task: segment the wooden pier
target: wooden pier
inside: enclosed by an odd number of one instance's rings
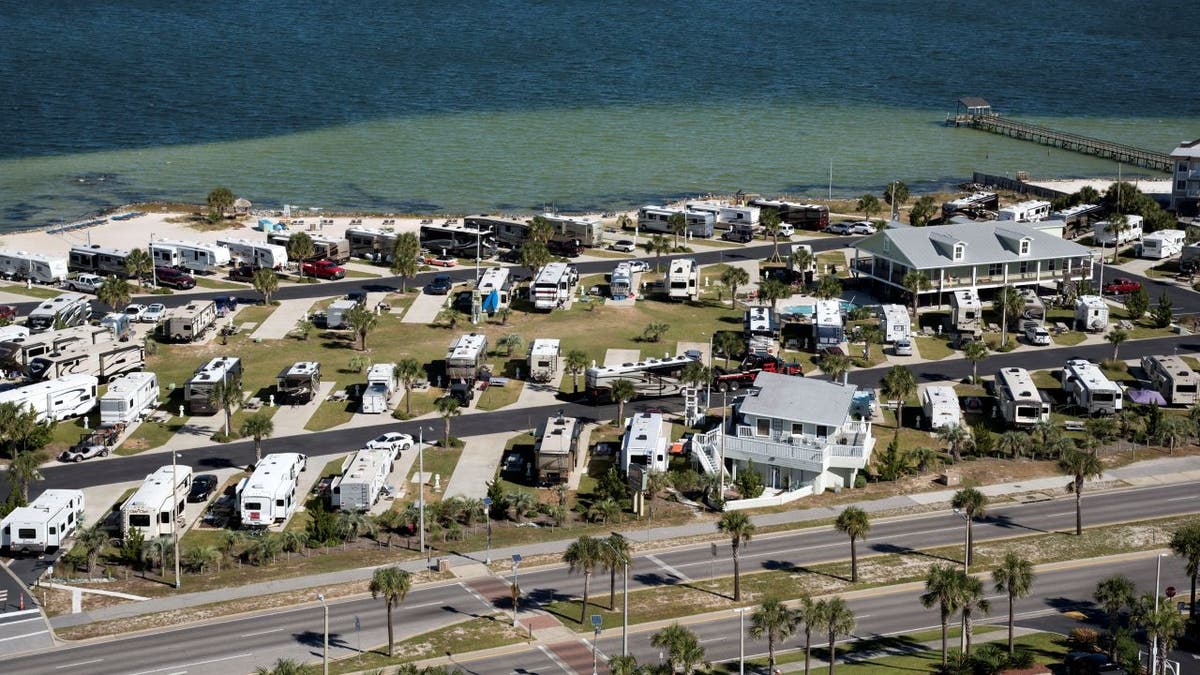
[[[1174,163],[1168,154],[1052,129],[1038,125],[1003,117],[993,111],[985,100],[975,97],[959,99],[957,111],[945,119],[948,126],[967,127],[1076,152],[1112,159],[1122,163],[1168,172],[1172,171]]]

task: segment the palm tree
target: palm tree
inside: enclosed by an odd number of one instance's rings
[[[672,249],[679,249],[679,236],[685,233],[687,227],[686,216],[681,212],[675,212],[670,215],[667,220],[667,225],[674,238]]]
[[[1190,577],[1191,589],[1191,598],[1196,599],[1197,579],[1200,574],[1200,522],[1194,522],[1183,525],[1171,535],[1170,547],[1175,554],[1186,561],[1185,572]],[[1197,601],[1190,602],[1189,617],[1194,620],[1197,615]]]
[[[568,352],[565,358],[565,369],[572,377],[573,393],[578,394],[578,376],[586,371],[588,364],[587,354],[581,350],[576,349]]]
[[[512,510],[514,516],[518,523],[523,522],[524,516],[535,509],[537,505],[537,500],[535,496],[527,492],[519,491],[515,491],[507,495],[506,501],[508,508]]]
[[[761,639],[766,638],[768,647],[768,673],[775,673],[777,646],[792,635],[797,626],[795,614],[782,602],[774,598],[768,598],[752,613],[749,634],[755,639]]]
[[[307,671],[306,666],[292,659],[281,658],[276,660],[273,666],[260,666],[255,670],[256,675],[304,675]]]
[[[446,448],[450,447],[451,429],[451,420],[461,414],[461,407],[458,399],[449,396],[445,396],[437,400],[435,404],[437,411],[444,421],[444,444]]]
[[[234,204],[235,197],[231,190],[225,187],[218,187],[211,190],[207,196],[207,203],[212,213],[216,213],[218,217],[223,217],[226,210]]]
[[[932,565],[928,573],[925,582],[925,591],[920,597],[921,604],[927,608],[937,605],[939,609],[942,637],[942,647],[941,654],[942,666],[948,663],[948,629],[950,617],[959,610],[962,604],[961,576],[965,576],[962,571],[951,565]]]
[[[393,374],[403,385],[405,389],[406,416],[411,416],[412,390],[416,383],[420,380],[423,370],[419,361],[414,358],[406,357],[398,361],[393,369]]]
[[[1017,290],[1011,286],[1004,286],[999,291],[994,302],[994,308],[1000,313],[1000,322],[1002,331],[1000,344],[1001,348],[1007,346],[1007,333],[1010,322],[1020,316],[1020,312],[1024,302]]]
[[[1165,665],[1165,656],[1174,646],[1179,635],[1183,633],[1186,624],[1183,615],[1176,609],[1170,599],[1162,598],[1156,603],[1153,595],[1147,594],[1141,598],[1134,616],[1135,623],[1145,629],[1150,643],[1156,646],[1159,657],[1159,672],[1150,675],[1159,675],[1166,672]]]
[[[740,553],[742,544],[748,543],[751,539],[755,530],[755,526],[743,511],[728,511],[723,513],[717,524],[717,529],[730,537],[732,557],[734,570],[734,602],[740,602],[741,598],[740,575]]]
[[[640,675],[641,669],[633,655],[615,655],[609,657],[608,663],[608,667],[610,675]],[[623,215],[624,219],[629,217]]]
[[[745,347],[745,341],[742,334],[730,331],[721,331],[716,334],[714,342],[714,346],[723,356],[725,369],[729,369],[729,360],[731,356],[736,356],[741,354]],[[1196,407],[1200,410],[1200,405]]]
[[[496,343],[497,349],[503,349],[506,357],[511,356],[514,351],[519,351],[524,342],[523,338],[520,334],[514,333],[508,333],[499,338]]]
[[[963,351],[965,358],[972,363],[972,383],[979,383],[977,371],[979,362],[985,359],[988,354],[988,349],[985,343],[981,341],[971,341],[964,346]]]
[[[651,646],[666,651],[670,673],[682,673],[686,675],[691,674],[704,659],[704,648],[700,645],[699,640],[693,632],[677,623],[675,623],[651,635]]]
[[[897,428],[902,427],[902,412],[905,401],[916,392],[917,386],[916,380],[911,370],[900,366],[892,366],[886,373],[882,381],[881,393],[886,397],[897,401],[896,408]]]
[[[965,657],[969,657],[972,643],[972,618],[975,613],[986,614],[990,609],[990,602],[987,598],[982,580],[977,577],[968,574],[962,570],[958,570],[962,592],[962,602],[960,608],[962,615],[963,653]]]
[[[856,584],[858,580],[857,567],[857,561],[856,540],[861,539],[865,540],[870,528],[870,519],[865,510],[855,506],[849,506],[841,511],[835,521],[834,528],[845,534],[849,537],[850,543],[852,568],[851,575],[851,582]]]
[[[633,229],[635,226],[635,221],[628,213],[622,213],[616,218],[615,225],[616,228],[623,231]]]
[[[995,592],[1007,594],[1008,604],[1008,653],[1011,659],[1014,653],[1014,607],[1015,599],[1027,597],[1032,589],[1034,574],[1032,562],[1013,551],[1009,551],[999,566],[992,572]]]
[[[781,221],[778,211],[773,208],[765,208],[760,211],[759,223],[765,234],[772,237],[773,243],[773,253],[769,260],[772,262],[781,262],[782,259],[779,252],[778,239],[780,231]]]
[[[610,611],[615,609],[615,586],[617,570],[632,563],[632,551],[628,540],[620,534],[614,533],[602,541],[601,552],[602,565],[610,572],[610,598],[609,607]]]
[[[636,391],[632,382],[626,379],[618,379],[610,386],[610,397],[617,405],[617,417],[616,422],[617,426],[622,426],[624,418],[624,408],[625,404],[636,396]]]
[[[1097,456],[1093,453],[1072,448],[1063,453],[1058,462],[1060,471],[1072,478],[1071,488],[1075,495],[1076,527],[1076,535],[1081,537],[1082,531],[1081,499],[1085,480],[1092,478],[1099,478],[1103,473],[1103,465]]]
[[[988,498],[980,491],[972,487],[968,487],[959,490],[952,496],[951,507],[966,517],[967,537],[967,543],[965,553],[965,566],[969,567],[973,552],[973,523],[975,519],[984,515],[988,504]]]
[[[83,549],[87,562],[89,574],[94,575],[97,570],[99,556],[109,542],[109,537],[107,532],[100,523],[96,523],[91,526],[80,530],[76,537],[76,543]]]
[[[534,238],[530,236],[523,245],[520,251],[520,256],[521,264],[530,269],[534,277],[536,277],[540,269],[550,262],[552,257],[545,242]]]
[[[412,582],[410,573],[397,566],[379,568],[374,571],[369,587],[373,599],[382,596],[386,604],[388,632],[388,658],[394,657],[394,648],[393,607],[399,605],[405,598],[411,587]]]
[[[792,291],[790,286],[782,281],[773,278],[769,278],[759,283],[758,294],[758,300],[763,303],[770,303],[773,311],[778,311],[778,300],[785,298],[790,297]]]
[[[873,213],[877,213],[880,208],[880,204],[878,198],[874,195],[870,193],[866,193],[857,201],[857,209],[863,213],[866,220],[870,220]]]
[[[916,270],[911,270],[904,275],[902,281],[902,285],[910,294],[912,298],[913,308],[912,318],[917,321],[918,306],[919,302],[919,293],[930,288],[931,286],[929,279],[924,273]]]
[[[360,304],[356,304],[353,308],[346,312],[344,316],[346,324],[353,330],[358,337],[359,343],[358,348],[361,352],[366,350],[366,338],[368,333],[378,326],[378,316],[372,311]]]
[[[882,342],[883,333],[878,326],[868,325],[861,328],[859,332],[859,336],[863,343],[864,349],[864,357],[869,363],[871,356],[871,345]]]
[[[8,474],[14,483],[21,497],[21,505],[28,504],[29,487],[32,482],[44,480],[44,476],[40,472],[39,467],[43,459],[40,452],[27,450],[19,452],[15,450],[8,469]]]
[[[289,237],[287,245],[287,251],[289,259],[297,264],[301,277],[303,277],[303,267],[302,263],[311,259],[314,255],[314,247],[312,239],[306,232],[299,231],[292,233]]]
[[[1099,606],[1103,608],[1109,619],[1109,635],[1115,635],[1118,625],[1121,608],[1132,608],[1135,600],[1135,594],[1136,588],[1134,582],[1124,575],[1114,575],[1100,580],[1097,584],[1093,598]]]
[[[798,599],[796,608],[793,615],[797,625],[802,626],[805,640],[804,645],[805,656],[804,661],[804,669],[805,675],[809,675],[812,643],[812,635],[814,630],[820,629],[821,623],[821,605],[806,594],[802,594]]]
[[[1105,340],[1112,344],[1113,348],[1112,360],[1117,362],[1119,346],[1127,340],[1129,336],[1127,332],[1118,328],[1112,328],[1105,336]]]
[[[1113,238],[1114,246],[1114,251],[1111,265],[1115,265],[1119,263],[1119,258],[1120,242],[1122,238],[1122,234],[1130,229],[1129,222],[1127,216],[1118,212],[1110,216],[1108,230]]]
[[[845,601],[840,597],[835,596],[819,603],[824,606],[820,612],[821,623],[828,637],[829,663],[829,675],[834,675],[837,657],[836,646],[837,638],[851,633],[854,629],[856,623],[854,614]]]
[[[1027,433],[1018,431],[1008,431],[1001,435],[997,443],[997,450],[1004,454],[1010,455],[1014,460],[1026,452],[1030,445],[1031,439]]]
[[[239,430],[240,435],[252,437],[254,441],[256,457],[256,465],[261,459],[261,450],[262,440],[273,435],[274,427],[272,418],[264,412],[259,412],[247,417],[243,422]]]
[[[788,264],[794,270],[798,270],[805,275],[810,272],[815,262],[815,257],[810,247],[793,247],[793,250],[789,257]]]
[[[279,281],[278,276],[273,269],[265,268],[259,268],[253,273],[252,280],[253,287],[263,295],[264,305],[270,305],[271,301],[271,295],[279,288]]]
[[[584,579],[580,624],[586,623],[588,615],[589,592],[590,578],[596,567],[604,563],[603,546],[599,540],[586,535],[583,535],[569,545],[563,554],[562,561],[569,566],[570,573],[582,572]]]
[[[224,434],[228,437],[231,431],[231,420],[233,407],[241,404],[243,393],[239,382],[223,380],[214,384],[208,393],[208,404],[222,408],[225,414]]]
[[[750,282],[749,274],[747,270],[741,267],[731,265],[722,271],[720,278],[721,283],[729,288],[731,293],[731,299],[735,304],[738,287],[744,286]]]
[[[813,293],[818,299],[829,300],[840,297],[843,291],[840,280],[836,276],[830,275],[826,275],[821,279]]]
[[[941,440],[946,443],[951,454],[955,461],[961,460],[961,453],[962,449],[969,447],[972,441],[971,433],[966,427],[961,424],[948,424],[942,426],[937,429],[937,437]]]
[[[391,254],[390,270],[392,274],[400,277],[402,282],[402,293],[407,293],[407,280],[416,276],[419,268],[418,259],[420,252],[420,243],[416,233],[406,232],[397,235]]]
[[[671,248],[666,239],[660,235],[656,234],[649,239],[640,244],[647,253],[655,256],[655,274],[659,274],[660,268],[661,253],[670,252]]]
[[[97,298],[117,312],[130,302],[132,295],[132,290],[127,281],[114,275],[106,277],[97,291]]]
[[[151,275],[154,265],[153,261],[149,253],[145,249],[135,248],[130,251],[125,260],[125,270],[129,276],[138,279],[139,285],[144,286],[146,277]]]

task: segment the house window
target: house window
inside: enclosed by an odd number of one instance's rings
[[[956,261],[960,261],[963,259],[965,251],[965,246],[962,244],[955,244],[953,252],[953,259]]]
[[[1186,173],[1188,170],[1188,164],[1185,162],[1180,162],[1178,165],[1178,172],[1182,173]]]
[[[1019,267],[1020,274],[1024,274],[1033,270],[1034,266],[1030,261],[1021,261]]]
[[[817,437],[822,438],[828,437],[832,429],[832,427],[821,425],[817,425],[816,429],[816,433]]]
[[[766,437],[770,435],[770,419],[756,419],[756,435],[759,436]]]
[[[791,428],[791,435],[803,435],[804,432],[802,423],[792,423]]]
[[[993,263],[988,266],[988,276],[1003,276],[1003,265],[998,263]]]
[[[1177,181],[1176,189],[1181,190],[1185,190],[1186,188],[1186,181],[1180,180],[1182,181]]]
[[[1022,239],[1020,243],[1020,255],[1025,255],[1029,254],[1030,250],[1030,240],[1026,239]]]
[[[1055,271],[1058,267],[1058,259],[1050,259],[1046,261],[1047,265],[1047,269],[1050,271]]]

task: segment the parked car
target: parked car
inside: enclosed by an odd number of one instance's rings
[[[859,221],[850,225],[850,234],[861,235],[867,235],[874,234],[876,230],[875,226],[868,221]]]
[[[457,259],[450,255],[441,255],[436,257],[430,256],[425,256],[424,263],[431,266],[440,267],[453,267],[457,265]]]
[[[346,270],[333,261],[326,259],[301,263],[301,270],[303,275],[324,279],[334,280],[341,279],[345,276]]]
[[[256,271],[252,266],[246,265],[240,265],[230,270],[228,276],[229,280],[249,283],[253,283],[254,275]]]
[[[445,274],[437,274],[426,287],[425,292],[431,295],[447,295],[453,287],[453,283],[449,275]]]
[[[632,260],[628,262],[631,273],[647,272],[651,269],[649,263],[643,260]]]
[[[187,496],[187,501],[193,503],[206,502],[214,493],[218,485],[218,479],[215,475],[209,474],[201,474],[193,477],[191,487]]]
[[[106,457],[109,453],[109,448],[103,445],[89,445],[85,446],[77,446],[63,452],[59,457],[59,461],[64,462],[78,462],[97,457]]]
[[[844,223],[833,223],[828,226],[825,231],[832,234],[846,235],[851,233],[852,223],[842,222]]]
[[[1123,277],[1117,277],[1103,285],[1103,292],[1109,294],[1124,294],[1133,292],[1142,288],[1141,283],[1131,279]]]
[[[154,273],[158,284],[180,290],[186,290],[194,288],[196,284],[194,277],[179,270],[169,267],[157,266]]]
[[[1045,328],[1035,322],[1028,322],[1025,327],[1025,335],[1027,340],[1031,345],[1044,346],[1051,344],[1051,335]]]
[[[65,285],[67,289],[81,292],[96,293],[103,283],[103,278],[94,274],[82,273],[66,280]]]
[[[751,231],[742,229],[731,229],[722,234],[721,238],[727,241],[739,243],[747,243],[753,240],[753,234]]]
[[[122,312],[129,317],[130,322],[140,322],[147,309],[146,305],[134,303],[128,305]]]
[[[904,338],[893,341],[893,351],[896,356],[911,356],[914,354],[911,340]]]
[[[0,305],[0,320],[4,320],[15,321],[18,313],[18,308],[13,305]]]
[[[504,251],[499,254],[498,259],[500,262],[515,263],[519,263],[521,260],[521,253],[519,248],[513,248]]]
[[[387,432],[367,442],[364,446],[368,449],[383,449],[392,450],[397,452],[405,450],[413,445],[413,438],[409,435],[397,432]]]
[[[790,237],[794,235],[794,226],[788,223],[780,223],[778,229],[778,235],[781,237]]]
[[[147,323],[157,323],[163,320],[166,314],[166,306],[160,303],[154,303],[149,305],[141,315],[139,321]]]
[[[631,253],[636,250],[636,245],[634,241],[630,239],[620,239],[611,244],[610,248],[615,251]]]

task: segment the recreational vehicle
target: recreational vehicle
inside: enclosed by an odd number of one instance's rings
[[[224,356],[215,358],[198,368],[184,384],[184,401],[187,406],[189,415],[203,414],[208,415],[217,413],[222,408],[212,395],[213,388],[219,384],[240,389],[242,378],[242,366],[240,358]]]
[[[40,283],[52,284],[59,283],[67,279],[69,273],[68,264],[65,258],[21,251],[0,250],[0,275],[8,278],[27,279]]]
[[[1159,260],[1172,257],[1181,253],[1186,240],[1185,231],[1173,229],[1155,231],[1145,236],[1142,242],[1141,257]]]
[[[1119,232],[1113,232],[1112,223],[1108,220],[1096,222],[1093,226],[1094,239],[1097,244],[1105,247],[1115,245],[1119,246],[1142,238],[1143,234],[1143,216],[1132,214],[1124,216],[1126,224]]]
[[[1102,206],[1094,204],[1079,204],[1053,213],[1050,217],[1063,221],[1063,238],[1073,240],[1084,234],[1091,233],[1093,219],[1098,218]]]
[[[1035,200],[1018,203],[999,209],[997,216],[998,221],[1009,221],[1031,223],[1043,220],[1049,216],[1051,208],[1050,202]]]
[[[666,280],[669,298],[674,299],[695,301],[699,294],[699,267],[694,259],[690,258],[671,259]]]
[[[953,330],[960,334],[969,334],[973,336],[979,336],[982,332],[982,305],[977,291],[972,288],[956,290],[951,296],[951,304],[952,310],[951,323]]]
[[[947,218],[959,213],[975,214],[984,211],[995,211],[998,207],[998,194],[990,192],[976,192],[969,195],[942,203],[942,217]]]
[[[894,342],[903,339],[908,339],[911,333],[911,321],[907,308],[901,305],[890,304],[881,306],[880,319],[880,328],[883,335],[883,340],[885,344]]]
[[[588,394],[593,401],[607,400],[612,384],[618,380],[628,380],[633,386],[636,397],[658,397],[679,395],[684,387],[681,377],[684,368],[695,359],[690,356],[665,356],[660,359],[646,359],[641,361],[609,366],[591,366],[585,370],[585,381]]]
[[[504,267],[490,267],[482,273],[477,285],[480,296],[481,310],[489,316],[491,316],[500,310],[510,306],[512,281],[509,269]]]
[[[690,201],[685,204],[685,208],[692,211],[708,211],[714,214],[716,227],[723,229],[729,229],[734,226],[739,225],[755,228],[759,225],[761,208],[757,206],[749,205],[738,205],[712,201]]]
[[[531,298],[535,309],[548,311],[565,306],[570,299],[572,290],[577,279],[577,275],[567,263],[550,263],[542,268],[538,273],[531,286]]]
[[[593,248],[604,247],[604,228],[600,219],[591,217],[569,216],[544,212],[541,216],[552,228],[555,235],[577,238],[583,246]]]
[[[87,296],[77,293],[64,293],[53,298],[46,299],[30,312],[27,318],[26,325],[32,333],[38,333],[50,330],[57,330],[85,324],[90,320],[92,311],[90,300]]]
[[[131,276],[125,262],[131,252],[121,249],[107,248],[96,245],[73,246],[68,253],[68,268],[72,271],[92,273],[103,275],[117,275],[123,277]]]
[[[351,256],[365,258],[378,262],[390,262],[398,236],[396,231],[364,227],[350,227],[345,232],[345,236],[348,243]]]
[[[217,244],[224,246],[228,249],[231,259],[254,268],[277,269],[284,269],[289,263],[286,246],[244,239],[218,239]]]
[[[638,285],[635,280],[635,275],[640,273],[633,272],[632,266],[627,262],[623,262],[616,265],[610,276],[609,285],[610,296],[615,300],[624,300],[636,297]]]
[[[149,248],[151,257],[155,266],[160,267],[176,268],[180,267],[181,256],[179,251],[175,246],[164,244],[161,242],[152,242]]]
[[[76,529],[84,513],[84,494],[81,490],[47,489],[27,506],[14,508],[0,523],[0,547],[15,552],[43,552],[47,550],[60,548],[64,542]]]
[[[0,364],[3,368],[26,371],[30,362],[37,357],[61,351],[84,349],[97,345],[105,345],[112,342],[112,333],[105,328],[85,324],[69,328],[33,334],[23,337],[9,338],[0,344]]]
[[[535,474],[536,483],[543,488],[569,482],[570,473],[574,469],[579,436],[583,425],[575,418],[559,415],[551,417],[541,424],[536,435],[537,439],[534,444]]]
[[[550,382],[558,372],[560,352],[560,341],[556,339],[541,338],[532,340],[527,358],[527,363],[530,379],[535,382]]]
[[[136,528],[148,541],[175,533],[175,527],[182,518],[192,478],[192,467],[185,465],[165,465],[146,477],[140,487],[121,507],[121,533],[123,538]]]
[[[276,391],[280,403],[306,403],[312,400],[318,393],[321,381],[320,366],[319,362],[297,362],[281,370],[276,379]]]
[[[924,388],[921,398],[924,421],[926,428],[936,430],[944,427],[961,426],[963,422],[961,410],[956,392],[951,386],[931,385]]]
[[[16,324],[10,324],[6,326],[0,326],[0,343],[26,339],[31,335],[28,328],[24,326]]]
[[[330,490],[331,508],[347,511],[367,512],[377,502],[391,472],[395,458],[395,451],[388,449],[368,449],[364,448],[357,451],[349,460],[345,466],[342,474],[333,479]]]
[[[779,340],[781,327],[778,315],[769,307],[760,306],[747,308],[743,317],[743,334],[745,339],[747,354],[753,354],[773,356],[779,354]]]
[[[498,244],[509,247],[516,247],[522,244],[527,236],[529,226],[526,221],[518,220],[485,214],[464,217],[464,226],[478,230],[491,230]]]
[[[620,466],[621,471],[627,473],[631,464],[639,464],[646,467],[651,471],[666,472],[669,464],[668,447],[670,443],[670,423],[665,423],[662,413],[638,413],[631,416],[626,423],[621,445]]]
[[[421,226],[419,233],[421,247],[437,254],[445,254],[463,258],[490,258],[495,254],[496,248],[495,238],[491,231],[486,229],[481,230],[462,224],[450,224],[436,225],[431,224]]]
[[[1100,296],[1092,295],[1084,295],[1077,298],[1075,302],[1074,321],[1076,329],[1093,332],[1102,332],[1107,328],[1109,320],[1109,307]]]
[[[71,348],[32,358],[27,367],[30,378],[34,380],[42,380],[58,378],[70,375],[89,375],[97,377],[101,381],[107,381],[124,374],[142,370],[145,365],[145,351],[142,343],[111,343],[89,346],[76,343]]]
[[[159,390],[157,376],[152,372],[141,372],[129,374],[111,382],[105,394],[99,398],[101,426],[116,426],[132,424],[144,414],[158,405]]]
[[[709,238],[713,236],[716,218],[712,212],[701,212],[660,206],[648,205],[639,209],[637,220],[640,231],[674,235],[669,222],[672,216],[683,215],[685,222],[684,230],[677,234],[700,238]]]
[[[285,523],[292,516],[302,497],[296,494],[301,473],[306,469],[306,456],[296,453],[277,453],[265,456],[257,464],[251,476],[240,481],[237,488],[237,499],[242,527],[265,528],[277,523]]]
[[[215,243],[193,242],[177,240],[157,240],[150,244],[151,251],[156,263],[167,265],[166,259],[161,256],[155,254],[156,249],[162,249],[165,255],[174,258],[175,262],[167,266],[179,267],[194,272],[206,272],[229,264],[231,260],[230,250],[225,246]]]
[[[183,307],[172,310],[167,319],[161,326],[163,336],[175,342],[192,342],[200,339],[209,328],[213,326],[216,319],[216,306],[214,302],[209,300],[198,300]]]
[[[1050,405],[1039,392],[1027,370],[1016,367],[1009,367],[998,371],[995,377],[995,388],[998,408],[1003,419],[1011,426],[1021,428],[1031,427],[1040,422],[1050,420]]]
[[[775,200],[753,199],[749,203],[764,209],[772,209],[776,211],[781,221],[806,230],[823,230],[829,226],[829,211],[826,205],[799,203]]]
[[[1021,302],[1022,302],[1021,316],[1023,320],[1034,321],[1041,323],[1045,317],[1045,307],[1044,303],[1033,288],[1025,288],[1020,291]]]
[[[818,350],[839,346],[845,341],[844,326],[840,300],[826,300],[820,299],[815,302],[813,325],[813,332],[816,346]]]
[[[122,312],[111,312],[106,314],[100,319],[99,324],[101,327],[106,328],[113,334],[113,339],[117,341],[125,341],[129,339],[132,331],[132,321],[129,315]]]
[[[1072,359],[1067,362],[1062,372],[1062,387],[1071,402],[1080,407],[1090,415],[1114,415],[1122,409],[1123,391],[1120,386],[1103,375],[1098,366],[1085,359]]]
[[[0,404],[13,402],[18,408],[27,406],[36,413],[39,422],[57,422],[68,418],[89,414],[97,405],[99,380],[93,375],[69,375],[63,377],[31,384],[0,392]]]
[[[367,385],[361,398],[361,412],[365,414],[379,414],[389,412],[391,405],[391,400],[398,387],[395,371],[396,363],[377,363],[370,367],[367,374]]]
[[[1163,397],[1169,405],[1179,405],[1190,406],[1200,401],[1198,394],[1198,386],[1200,378],[1180,357],[1174,355],[1160,356],[1151,355],[1141,358],[1141,365],[1150,383]]]
[[[445,357],[446,365],[446,376],[450,382],[458,381],[475,382],[479,370],[486,360],[488,344],[487,335],[472,333],[459,336],[450,346]]]
[[[347,314],[360,304],[356,300],[348,299],[341,299],[334,302],[327,307],[325,311],[325,327],[329,329],[336,329],[349,328],[347,320]]]

